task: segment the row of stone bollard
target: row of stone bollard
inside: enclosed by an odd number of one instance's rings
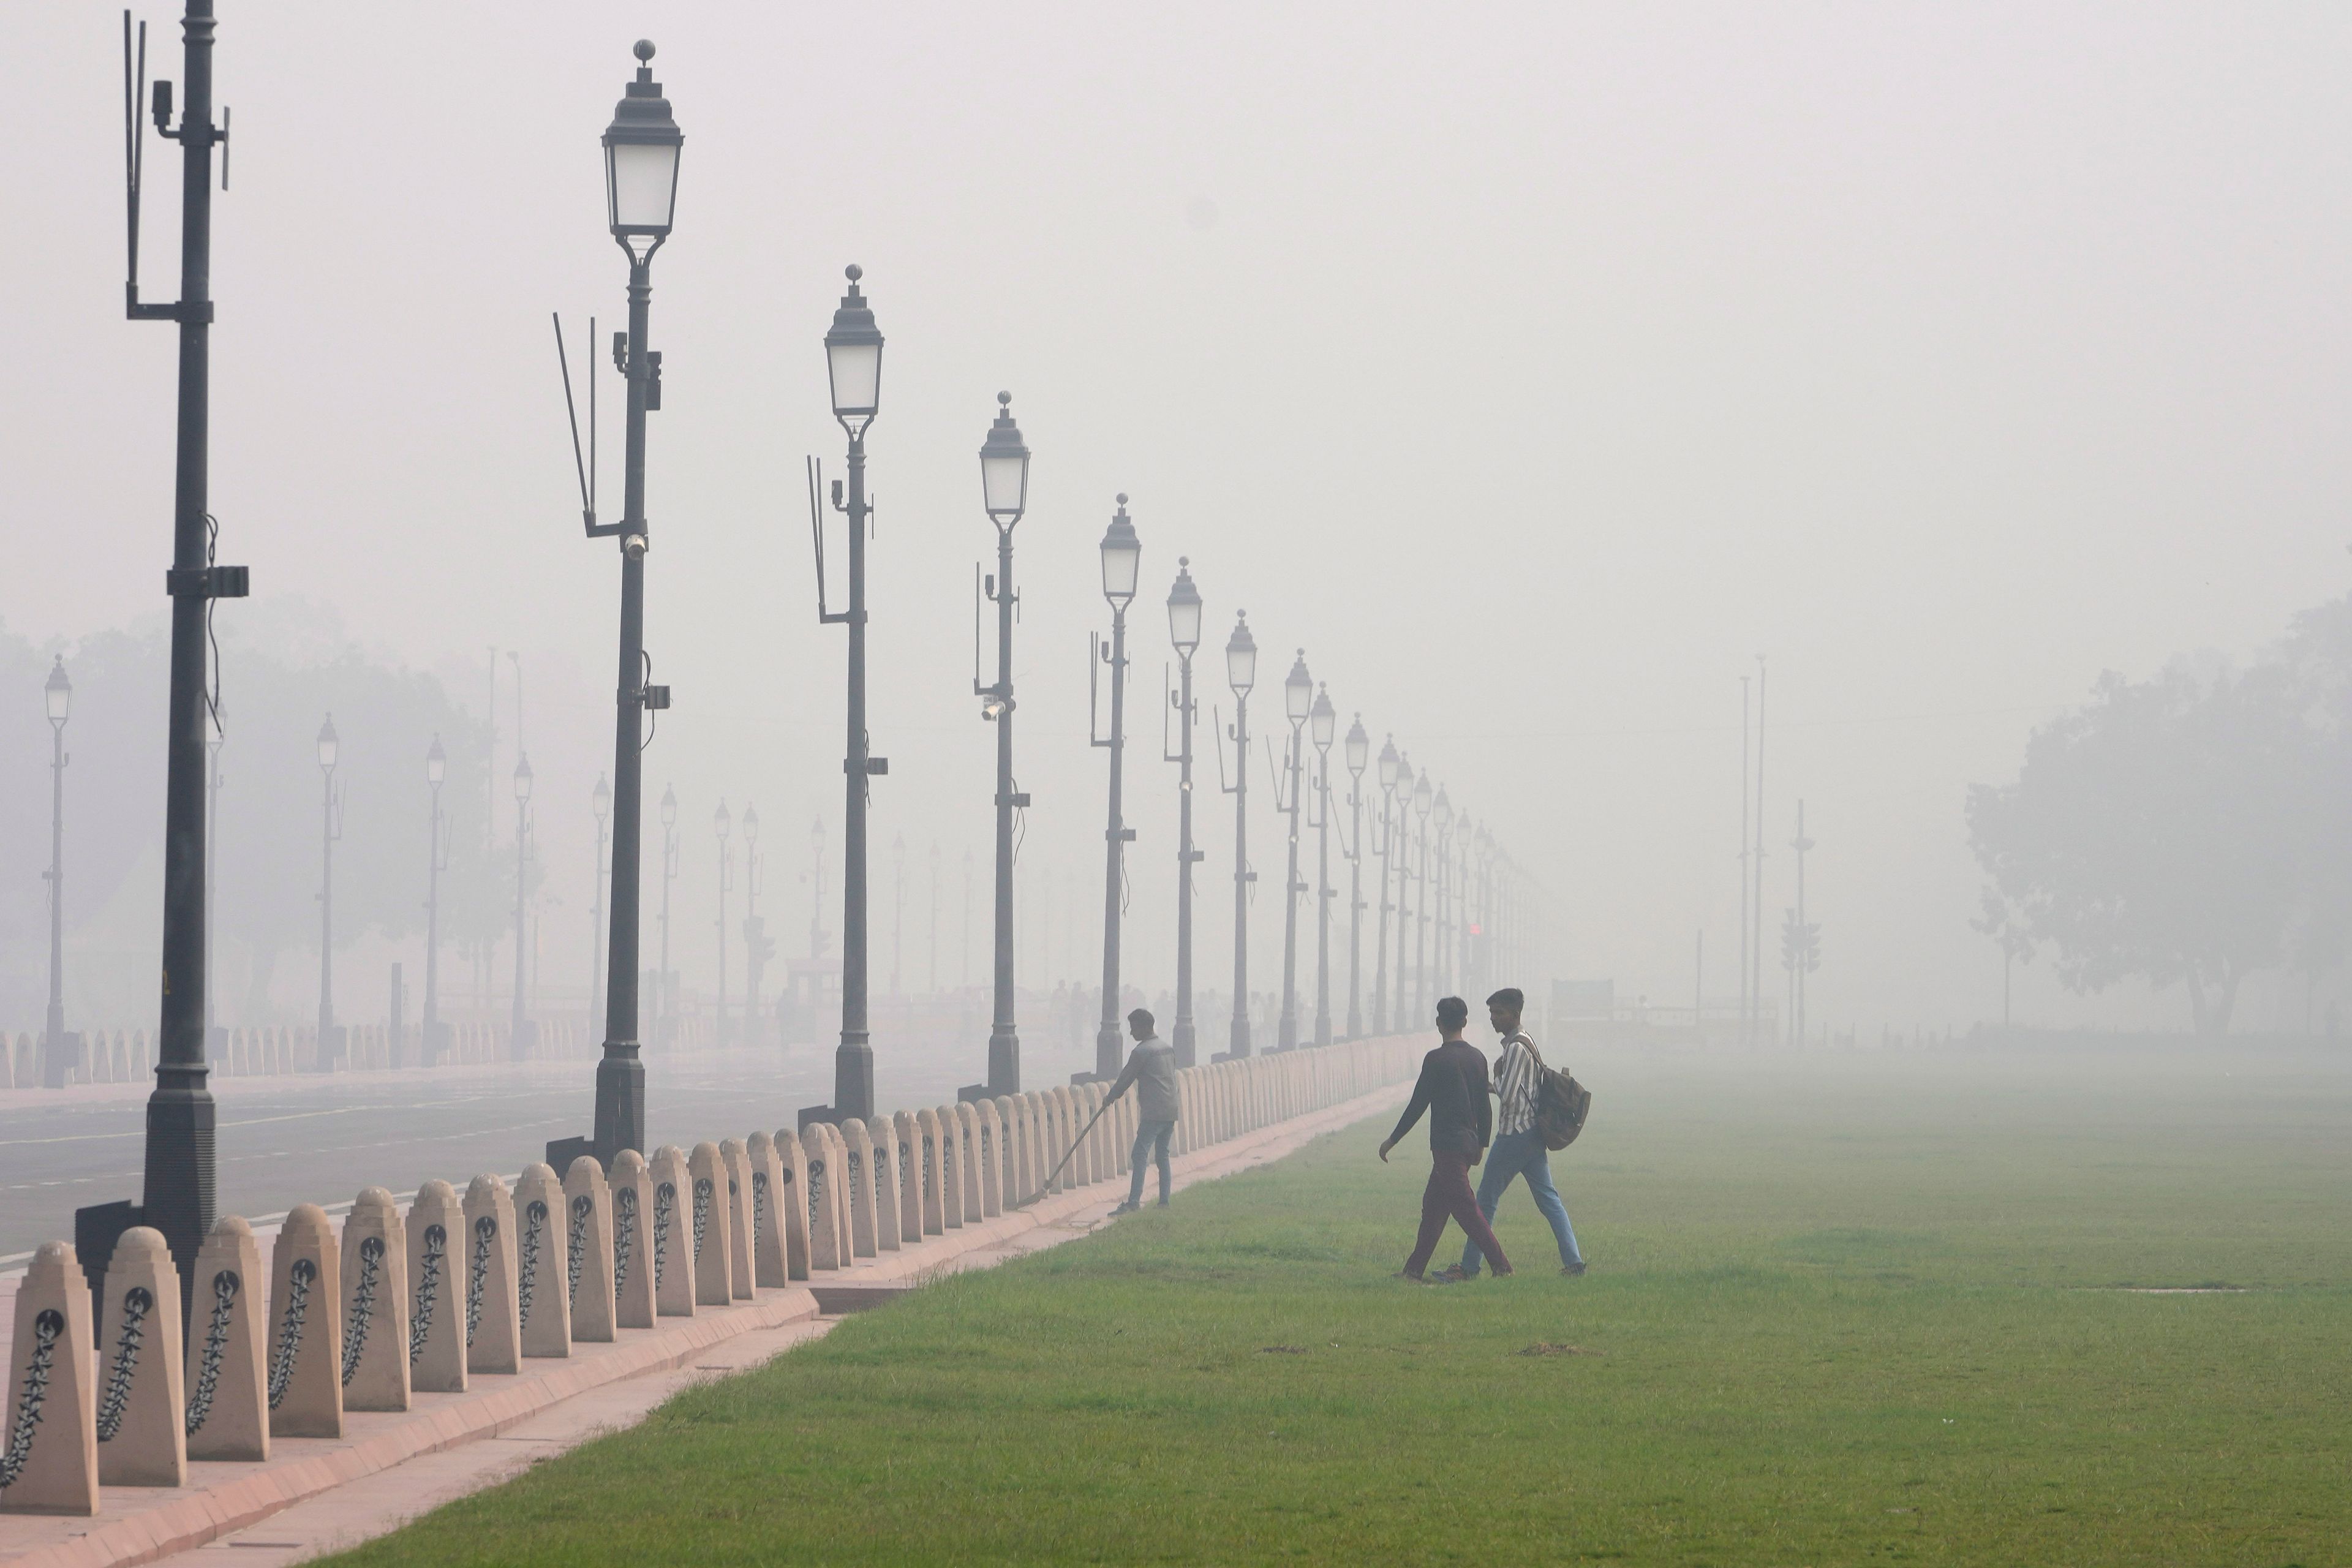
[[[320,1205],[295,1206],[274,1237],[265,1297],[258,1243],[244,1218],[222,1217],[199,1247],[184,1330],[180,1277],[159,1231],[134,1227],[117,1242],[96,1308],[70,1245],[39,1247],[16,1294],[6,1409],[0,1415],[0,1510],[90,1515],[102,1486],[184,1486],[188,1462],[265,1460],[273,1437],[341,1437],[345,1411],[407,1411],[415,1393],[464,1393],[475,1375],[519,1373],[522,1359],[568,1357],[572,1348],[732,1303],[986,1220],[1050,1192],[1082,1187],[1124,1175],[1136,1128],[1134,1096],[1103,1110],[1104,1085],[1090,1083],[678,1148],[619,1153],[610,1173],[583,1155],[561,1178],[545,1163],[528,1166],[511,1191],[498,1175],[478,1175],[461,1197],[446,1181],[426,1181],[406,1210],[381,1186],[361,1192],[339,1233]],[[1177,1151],[1198,1150],[1397,1081],[1412,1068],[1412,1042],[1379,1039],[1182,1069]]]

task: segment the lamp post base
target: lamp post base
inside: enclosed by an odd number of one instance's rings
[[[1116,1078],[1122,1064],[1122,1034],[1116,1023],[1106,1021],[1098,1029],[1096,1040],[1097,1061],[1094,1073],[1085,1078],[1074,1077],[1073,1082],[1108,1080]]]
[[[1021,1090],[1021,1047],[1017,1032],[1009,1025],[992,1032],[988,1048],[988,1097],[1020,1094]]]
[[[1179,1069],[1187,1068],[1196,1065],[1196,1029],[1190,1019],[1181,1019],[1172,1026],[1171,1038],[1175,1065]]]
[[[875,1112],[873,1051],[863,1035],[854,1037],[845,1037],[837,1048],[835,1061],[835,1090],[833,1106],[841,1117],[869,1121]]]
[[[645,1152],[645,1074],[637,1042],[607,1042],[597,1068],[594,1134],[551,1141],[546,1146],[546,1161],[561,1179],[580,1154],[593,1155],[608,1173],[619,1152],[625,1149]]]

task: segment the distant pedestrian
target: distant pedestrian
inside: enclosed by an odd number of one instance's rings
[[[1122,1070],[1106,1095],[1105,1106],[1115,1100],[1132,1084],[1138,1090],[1138,1134],[1131,1152],[1131,1187],[1129,1198],[1111,1212],[1118,1215],[1136,1212],[1141,1205],[1147,1166],[1156,1158],[1159,1179],[1159,1206],[1170,1205],[1171,1184],[1170,1143],[1180,1111],[1173,1047],[1156,1037],[1154,1015],[1139,1006],[1128,1015],[1129,1028],[1137,1043]]]
[[[1477,1201],[1482,1215],[1490,1223],[1513,1178],[1523,1176],[1538,1207],[1553,1230],[1564,1275],[1580,1276],[1586,1270],[1568,1214],[1549,1173],[1547,1147],[1534,1126],[1540,1061],[1533,1043],[1521,1026],[1525,996],[1519,989],[1506,987],[1487,998],[1491,1025],[1504,1040],[1495,1074],[1496,1097],[1496,1134],[1478,1187]],[[1446,1280],[1475,1279],[1479,1267],[1477,1247],[1466,1246],[1460,1264],[1439,1277]]]
[[[1435,1019],[1443,1043],[1424,1057],[1412,1100],[1379,1153],[1383,1163],[1426,1110],[1430,1116],[1432,1172],[1423,1197],[1422,1219],[1416,1244],[1400,1277],[1422,1280],[1449,1216],[1461,1225],[1474,1247],[1485,1252],[1499,1277],[1513,1272],[1472,1192],[1467,1170],[1481,1158],[1491,1133],[1487,1064],[1483,1055],[1462,1037],[1469,1009],[1460,997],[1448,996],[1438,1002]]]

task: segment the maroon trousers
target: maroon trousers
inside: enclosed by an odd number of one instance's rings
[[[1478,1204],[1468,1177],[1469,1162],[1463,1154],[1433,1152],[1432,1172],[1423,1194],[1422,1219],[1415,1247],[1403,1269],[1410,1278],[1421,1279],[1436,1247],[1449,1215],[1459,1223],[1497,1276],[1511,1273],[1511,1268]]]

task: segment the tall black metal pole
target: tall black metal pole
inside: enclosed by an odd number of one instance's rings
[[[67,1054],[62,1000],[62,783],[68,758],[61,742],[66,718],[53,713],[53,761],[52,862],[46,878],[49,887],[49,953],[47,1004],[40,1054],[42,1079],[46,1087],[63,1088],[69,1062]],[[66,681],[60,655],[49,680],[52,691],[63,688]]]
[[[1330,1045],[1332,1037],[1329,949],[1330,901],[1333,896],[1328,862],[1329,815],[1328,742],[1318,741],[1316,768],[1318,848],[1317,928],[1317,1006],[1314,1043],[1318,1047]]]
[[[865,545],[867,509],[865,494],[865,453],[862,429],[850,435],[847,458],[848,578],[849,590],[845,784],[842,1024],[835,1060],[835,1116],[866,1120],[873,1114],[873,1059],[868,1029],[866,819],[873,767],[866,725]]]
[[[1232,1010],[1227,1058],[1239,1059],[1252,1056],[1252,1026],[1249,1010],[1248,949],[1249,888],[1255,875],[1249,868],[1246,826],[1249,762],[1249,733],[1247,726],[1248,682],[1235,684],[1236,717],[1230,731],[1237,760],[1234,784],[1230,787],[1235,800],[1234,951]],[[1237,626],[1227,650],[1230,679],[1237,645],[1244,647],[1254,667],[1255,645],[1249,636],[1244,611],[1237,613]]]
[[[1297,975],[1297,900],[1305,887],[1298,876],[1300,785],[1303,745],[1302,719],[1292,720],[1286,764],[1287,793],[1286,856],[1283,985],[1281,1005],[1277,1025],[1277,1051],[1294,1049],[1298,1040]]]
[[[213,874],[212,857],[217,854],[217,816],[220,793],[224,782],[218,757],[226,737],[218,701],[214,702],[207,723],[206,803],[205,851],[208,862],[205,888],[205,920],[207,931],[213,928],[216,905],[215,892],[217,879]],[[208,1056],[214,1049],[215,1021],[213,945],[206,943],[203,1037]]]
[[[1016,596],[1013,589],[1012,527],[1003,524],[998,531],[998,566],[994,595],[998,614],[998,678],[992,693],[999,705],[994,720],[998,727],[996,764],[992,1022],[988,1051],[988,1089],[992,1096],[1020,1093],[1021,1050],[1015,1020],[1013,860],[1014,810],[1026,800],[1014,792],[1013,766],[1013,721],[1015,706],[1011,663]]]
[[[1390,886],[1394,852],[1391,815],[1394,794],[1393,782],[1383,783],[1381,818],[1381,859],[1376,948],[1376,970],[1373,989],[1373,1031],[1376,1036],[1386,1036],[1390,1026],[1388,987],[1389,966]]]
[[[1110,669],[1110,733],[1106,743],[1109,752],[1101,1014],[1096,1039],[1096,1077],[1107,1080],[1118,1077],[1123,1054],[1119,1011],[1121,911],[1120,903],[1124,846],[1129,832],[1123,824],[1123,786],[1125,652],[1125,604],[1115,604],[1108,659]]]
[[[1346,1032],[1350,1040],[1363,1037],[1363,1017],[1360,1002],[1360,958],[1361,914],[1366,906],[1361,897],[1360,881],[1362,808],[1360,784],[1362,773],[1360,752],[1355,750],[1355,737],[1351,736],[1349,769],[1351,775],[1349,796],[1351,816],[1350,833],[1345,855],[1349,866],[1349,997]]]
[[[1181,1068],[1196,1064],[1196,1030],[1192,1009],[1192,867],[1199,858],[1192,838],[1192,744],[1194,715],[1192,689],[1192,652],[1188,648],[1180,654],[1180,687],[1175,701],[1181,737],[1178,757],[1180,767],[1180,797],[1179,866],[1175,1014],[1171,1040],[1176,1064]]]

